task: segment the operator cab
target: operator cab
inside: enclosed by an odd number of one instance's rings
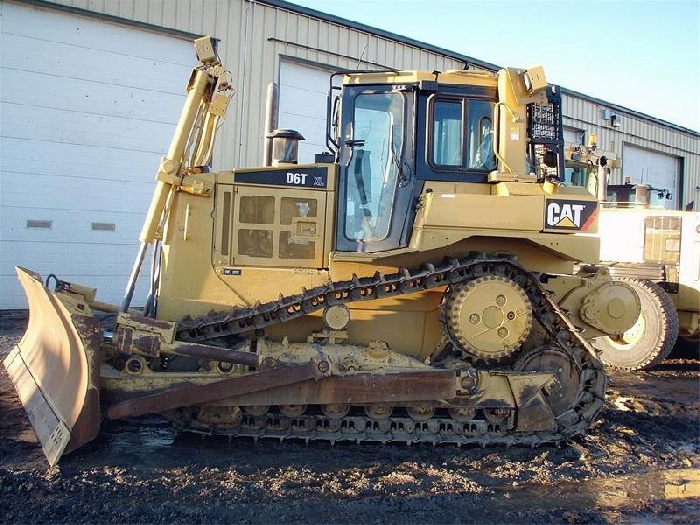
[[[486,183],[489,173],[497,167],[492,141],[493,134],[492,117],[496,96],[496,87],[493,80],[477,85],[438,83],[439,73],[413,72],[396,72],[368,75],[364,71],[361,84],[359,76],[348,75],[335,105],[333,118],[329,118],[328,145],[335,151],[339,166],[339,219],[336,232],[336,250],[343,252],[377,252],[407,247],[417,204],[425,180]],[[454,81],[459,72],[445,74]],[[476,77],[480,80],[490,78],[485,74]]]

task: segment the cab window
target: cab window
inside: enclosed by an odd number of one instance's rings
[[[437,100],[433,107],[433,163],[440,166],[448,166],[461,167],[463,162],[462,156],[464,145],[462,133],[463,127],[463,109],[461,101]]]
[[[492,103],[488,101],[457,98],[436,98],[432,100],[431,112],[432,118],[429,161],[431,165],[438,170],[492,170],[496,168],[496,160],[493,152]]]

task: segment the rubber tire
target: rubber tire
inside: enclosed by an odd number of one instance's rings
[[[639,297],[641,305],[640,317],[644,316],[645,326],[645,331],[641,339],[635,344],[628,345],[623,349],[609,337],[601,337],[593,339],[593,345],[601,351],[600,359],[608,367],[624,370],[640,370],[652,368],[662,362],[672,351],[679,334],[679,320],[676,308],[670,298],[662,288],[653,282],[628,278],[621,278],[617,280],[625,282],[634,288]]]

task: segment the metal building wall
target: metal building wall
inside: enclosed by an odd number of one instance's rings
[[[658,152],[683,158],[681,169],[682,185],[681,197],[678,201],[681,207],[690,202],[695,202],[696,210],[700,209],[700,134],[671,125],[666,126],[635,113],[622,110],[618,107],[612,109],[610,105],[565,92],[563,96],[564,125],[586,131],[586,137],[594,133],[597,137],[597,143],[600,148],[615,153],[624,166],[623,144],[633,145]],[[620,127],[612,127],[609,120],[603,118],[604,109],[609,109],[620,117]],[[622,183],[623,169],[613,169],[611,182],[617,184]]]
[[[217,169],[259,165],[262,158],[264,103],[264,95],[268,83],[278,80],[280,56],[336,67],[354,69],[381,67],[436,70],[461,69],[465,63],[456,58],[334,22],[319,19],[309,15],[249,0],[47,0],[51,3],[199,35],[208,34],[221,40],[219,53],[233,74],[237,92],[236,102],[230,110],[216,149],[214,165]],[[603,101],[566,91],[564,97],[565,124],[597,135],[599,147],[613,151],[621,158],[624,142],[683,158],[683,204],[695,199],[700,204],[700,134],[629,111],[613,110],[622,117],[620,127],[614,128],[601,118],[601,110],[607,107]],[[615,170],[613,181],[621,178],[621,170]]]
[[[465,65],[462,61],[369,33],[281,8],[246,0],[50,0],[51,3],[200,35],[207,34],[220,40],[219,54],[233,75],[237,93],[218,139],[213,165],[217,169],[261,165],[263,154],[265,96],[268,83],[279,80],[280,56],[346,69],[375,69],[379,67],[438,70],[460,69]],[[184,88],[187,79],[181,79]]]

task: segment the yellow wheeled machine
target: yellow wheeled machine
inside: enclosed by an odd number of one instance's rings
[[[613,154],[598,149],[594,139],[589,146],[567,144],[565,151],[566,165],[570,173],[570,182],[586,186],[599,197],[600,205],[598,236],[601,240],[600,256],[614,278],[619,279],[632,286],[640,299],[642,307],[639,317],[631,328],[619,336],[601,336],[594,341],[594,345],[601,350],[601,358],[606,365],[625,370],[649,369],[661,363],[672,351],[679,337],[697,345],[700,332],[700,212],[668,210],[663,205],[671,195],[669,189],[653,188],[647,184],[608,184],[609,172],[619,165]]]
[[[6,363],[51,463],[96,436],[100,420],[160,413],[188,431],[284,439],[538,445],[583,433],[602,407],[607,380],[589,338],[619,335],[632,326],[639,315],[639,300],[629,285],[611,280],[606,269],[596,265],[599,246],[595,233],[598,208],[596,198],[583,188],[564,187],[557,182],[564,166],[560,98],[557,88],[547,84],[542,68],[444,72],[396,71],[345,73],[340,90],[329,90],[328,148],[313,164],[296,164],[297,131],[280,129],[271,134],[273,159],[268,167],[212,172],[207,168],[217,125],[224,114],[230,89],[220,62],[206,37],[195,42],[200,63],[191,76],[186,104],[169,151],[158,169],[155,194],[141,234],[141,247],[121,306],[98,304],[95,290],[58,279],[51,292],[32,271],[17,269],[30,301],[30,328]],[[155,253],[145,310],[131,309],[133,289],[149,247]],[[119,311],[113,331],[103,331],[95,320],[95,310]]]

